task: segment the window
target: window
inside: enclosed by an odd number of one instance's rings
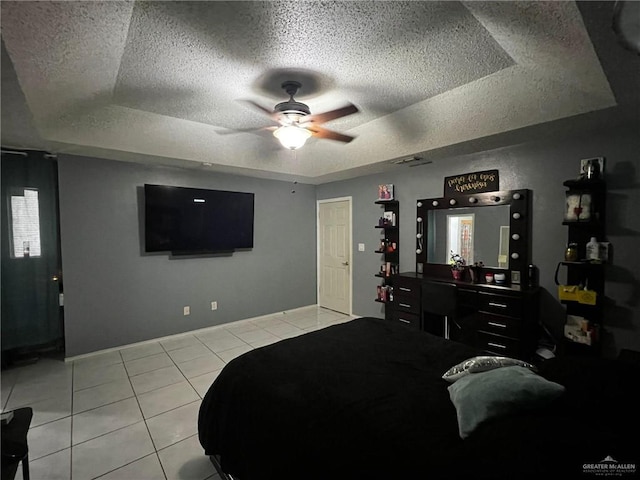
[[[37,189],[24,189],[23,195],[11,195],[10,203],[11,207],[10,212],[11,250],[11,254],[12,258],[41,257],[40,228],[38,193]]]

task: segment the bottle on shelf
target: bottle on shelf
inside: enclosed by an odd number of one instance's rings
[[[573,262],[578,261],[578,247],[577,243],[571,242],[573,243],[569,243],[565,252],[565,261]]]
[[[600,245],[596,238],[597,237],[591,237],[590,241],[586,245],[586,256],[587,260],[592,261],[596,261],[596,262],[600,260]]]

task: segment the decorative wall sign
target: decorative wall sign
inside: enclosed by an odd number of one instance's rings
[[[444,186],[444,197],[464,194],[480,193],[499,190],[499,174],[498,170],[490,170],[464,174],[455,176],[445,177]]]

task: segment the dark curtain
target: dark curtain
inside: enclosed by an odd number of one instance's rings
[[[17,350],[30,350],[47,347],[63,348],[63,335],[62,311],[59,301],[62,285],[59,239],[57,161],[54,156],[38,151],[18,151],[3,148],[1,160],[1,224],[1,274],[2,352]],[[38,196],[41,255],[16,256],[12,252],[11,196],[24,194],[24,189],[37,189]]]

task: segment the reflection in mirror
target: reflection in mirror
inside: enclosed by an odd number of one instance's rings
[[[473,239],[474,225],[474,214],[451,214],[447,216],[447,258],[443,259],[446,264],[454,255],[458,255],[464,260],[466,265],[473,265],[474,251]]]
[[[448,264],[451,256],[451,252],[459,254],[463,257],[467,265],[471,265],[475,262],[483,262],[485,266],[496,268],[508,268],[509,262],[509,239],[510,209],[509,205],[491,205],[484,207],[439,209],[441,210],[428,210],[427,225],[428,238],[426,242],[427,250],[427,263]]]

